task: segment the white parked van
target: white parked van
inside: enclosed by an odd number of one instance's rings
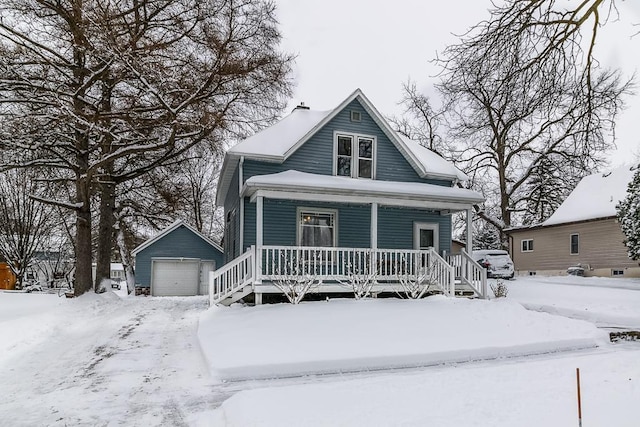
[[[487,269],[487,278],[505,278],[509,279],[514,277],[514,265],[507,251],[501,250],[474,250],[472,256],[474,260]]]

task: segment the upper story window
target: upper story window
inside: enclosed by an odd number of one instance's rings
[[[374,167],[375,137],[351,134],[336,133],[334,138],[335,142],[335,149],[334,174],[340,176],[346,176],[356,178],[365,178],[370,179],[374,178]]]

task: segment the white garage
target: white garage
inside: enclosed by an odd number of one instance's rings
[[[196,295],[199,293],[200,271],[200,259],[163,259],[159,260],[153,259],[152,264],[151,287],[151,294],[155,296],[185,296]]]

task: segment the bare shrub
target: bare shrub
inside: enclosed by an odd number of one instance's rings
[[[496,298],[506,297],[508,293],[508,288],[506,284],[503,280],[498,279],[496,283],[492,283],[491,282],[490,287]]]
[[[272,270],[274,273],[271,278],[272,282],[287,298],[290,303],[294,304],[298,304],[310,290],[321,284],[316,275],[311,272],[307,267],[311,260],[305,258],[302,254],[290,253],[288,257],[283,253],[280,262],[281,263],[272,262]]]
[[[425,266],[418,268],[415,274],[410,271],[403,269],[402,273],[397,276],[402,290],[397,292],[399,295],[409,299],[419,299],[431,293],[435,290],[439,289],[435,269],[430,266]]]
[[[357,300],[371,296],[373,287],[377,282],[378,274],[379,276],[378,268],[373,265],[373,255],[370,250],[365,252],[355,252],[345,265],[345,269],[347,277],[347,280],[336,279],[339,283],[352,289],[354,296]]]

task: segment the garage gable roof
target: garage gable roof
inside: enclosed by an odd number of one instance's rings
[[[182,226],[186,227],[186,228],[216,249],[222,253],[223,249],[217,244],[213,241],[199,232],[198,230],[181,220],[177,220],[165,229],[155,236],[149,239],[137,247],[132,251],[132,255],[136,256],[136,254],[150,246],[175,230]]]

